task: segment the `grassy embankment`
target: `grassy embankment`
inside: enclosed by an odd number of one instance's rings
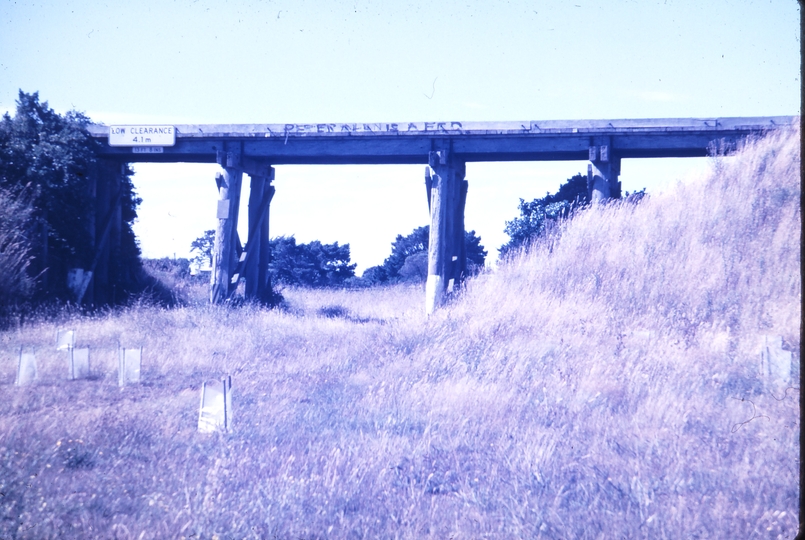
[[[791,538],[795,534],[798,490],[799,383],[778,389],[758,376],[761,335],[780,335],[790,350],[799,351],[800,299],[800,220],[799,137],[797,133],[760,140],[735,157],[715,160],[713,175],[635,205],[613,205],[584,212],[562,228],[560,239],[470,283],[462,298],[425,321],[422,290],[406,287],[359,291],[285,291],[289,309],[188,307],[168,310],[142,306],[102,316],[38,322],[0,334],[5,353],[0,378],[0,538],[623,538]],[[195,432],[200,382],[230,373],[234,380],[234,433],[224,435]],[[90,344],[93,380],[66,382],[66,358],[52,349],[58,327],[76,328],[79,345]],[[144,384],[120,389],[116,385],[116,345],[144,347]],[[19,345],[36,346],[41,379],[32,387],[13,387],[15,352]]]

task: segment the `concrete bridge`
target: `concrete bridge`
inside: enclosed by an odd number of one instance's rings
[[[122,162],[196,162],[221,164],[222,172],[215,176],[219,195],[210,302],[223,302],[231,296],[241,276],[245,277],[245,292],[247,299],[263,300],[272,292],[268,274],[268,213],[273,194],[274,164],[426,164],[425,183],[431,219],[426,294],[426,313],[431,314],[462,281],[467,267],[464,249],[464,208],[469,184],[465,178],[466,162],[588,160],[588,188],[592,201],[606,199],[617,187],[622,158],[704,157],[713,151],[731,151],[744,137],[794,125],[798,116],[763,117],[502,122],[429,122],[284,124],[137,126],[89,126],[90,133],[104,143],[103,155],[107,160]],[[243,172],[250,176],[248,238],[244,247],[236,234]]]

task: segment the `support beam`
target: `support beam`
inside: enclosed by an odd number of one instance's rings
[[[264,303],[270,300],[272,295],[271,285],[268,273],[268,266],[270,251],[268,243],[268,228],[269,224],[268,215],[271,201],[276,189],[270,184],[274,177],[274,169],[269,166],[245,168],[251,179],[249,203],[249,235],[246,246],[246,256],[244,262],[245,292],[245,299]]]
[[[465,178],[466,168],[466,163],[461,163],[459,168],[457,168],[457,181],[459,185],[459,197],[457,203],[455,218],[455,242],[457,258],[454,265],[454,290],[458,290],[461,286],[466,276],[467,265],[466,258],[465,231],[464,216],[466,200],[468,188],[468,183]]]
[[[432,189],[433,183],[431,173],[431,169],[429,165],[425,169],[425,180],[427,200],[429,215],[431,211]]]
[[[84,270],[83,277],[76,291],[76,300],[78,304],[84,302],[101,304],[111,302],[117,301],[116,286],[123,279],[128,280],[130,276],[123,277],[123,270],[120,265],[120,246],[123,222],[121,201],[123,193],[123,182],[127,168],[126,164],[117,164],[113,162],[103,162],[98,165],[97,175],[90,188],[90,194],[94,201],[94,209],[88,220],[94,252],[93,258],[88,268]],[[103,210],[103,215],[98,211]]]
[[[50,286],[49,281],[50,269],[49,246],[49,236],[48,213],[46,205],[43,210],[42,218],[40,226],[41,230],[41,244],[42,242],[41,258],[38,270],[41,276],[41,286],[43,290],[48,291]]]
[[[588,183],[588,195],[592,203],[596,204],[612,197],[620,197],[620,183],[618,179],[620,172],[620,158],[613,153],[610,137],[604,137],[596,141],[597,144],[589,146]]]
[[[262,213],[263,219],[263,223],[259,226],[260,242],[260,246],[259,250],[255,255],[259,256],[257,278],[258,282],[257,295],[257,300],[261,303],[266,304],[274,301],[274,294],[269,272],[269,264],[271,256],[271,250],[269,242],[269,214],[270,204],[275,192],[275,187],[267,183],[264,188],[264,193],[265,209]]]
[[[426,185],[430,192],[430,210],[431,218],[428,255],[428,275],[426,285],[426,314],[430,315],[437,308],[443,304],[447,294],[455,290],[463,277],[466,257],[463,246],[464,234],[463,221],[463,209],[466,192],[464,177],[465,165],[454,158],[448,141],[435,147],[437,148],[429,153],[429,169],[426,174]]]
[[[225,171],[216,177],[219,191],[219,197],[217,213],[218,221],[216,229],[211,279],[210,302],[215,303],[222,303],[229,299],[237,284],[231,282],[238,262],[238,257],[235,245],[237,238],[237,226],[242,176],[240,144],[227,148],[226,152],[218,152],[218,161]]]
[[[88,196],[91,203],[91,211],[87,213],[87,220],[86,224],[88,236],[94,253],[98,250],[97,222],[103,217],[99,217],[97,213],[97,193],[99,178],[97,171],[101,165],[96,164],[96,174],[91,175],[88,187]],[[77,303],[85,302],[91,306],[95,301],[95,284],[91,275],[83,294],[80,299]]]
[[[109,228],[111,224],[112,198],[113,193],[111,175],[114,166],[108,162],[103,162],[99,167],[100,171],[96,193],[95,213],[96,217],[96,240],[94,261],[96,265],[93,274],[93,300],[99,305],[105,304],[108,300],[108,292],[110,285],[110,277],[109,268],[110,252],[108,242]]]
[[[122,210],[120,205],[122,193],[122,178],[125,173],[126,165],[109,161],[104,161],[98,164],[98,176],[94,186],[94,223],[93,246],[95,253],[88,269],[85,269],[85,280],[77,292],[77,300],[79,304],[86,300],[99,305],[114,302],[116,298],[116,284],[120,279],[120,266],[119,261],[122,224]]]
[[[122,217],[122,207],[121,203],[123,184],[123,173],[126,167],[126,164],[121,164],[115,178],[113,205],[113,212],[111,222],[111,229],[109,235],[110,251],[111,259],[109,264],[111,277],[111,289],[109,292],[109,300],[113,305],[119,301],[120,293],[118,289],[124,279],[124,271],[121,261],[121,246],[123,222]]]
[[[264,177],[250,175],[250,188],[248,208],[249,236],[246,245],[247,259],[244,261],[245,265],[244,271],[245,287],[244,295],[247,300],[255,300],[257,296],[258,284],[258,271],[259,257],[251,256],[253,252],[259,251],[260,247],[261,236],[257,230],[259,228],[258,223],[262,221],[260,218],[260,213],[264,190],[266,182]]]

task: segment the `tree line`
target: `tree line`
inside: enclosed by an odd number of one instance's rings
[[[339,287],[343,286],[358,287],[405,282],[424,282],[427,277],[427,253],[429,242],[429,226],[415,228],[409,235],[398,235],[391,247],[391,252],[382,265],[369,268],[358,278],[355,273],[356,264],[350,262],[350,244],[325,244],[318,241],[307,243],[298,243],[294,237],[277,237],[270,240],[269,245],[271,255],[268,270],[272,283],[289,286],[306,287]],[[469,272],[475,274],[483,267],[487,253],[473,230],[465,233]],[[193,262],[203,267],[211,264],[214,241],[214,230],[209,230],[191,243],[191,252],[195,254]]]

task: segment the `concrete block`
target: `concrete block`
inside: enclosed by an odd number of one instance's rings
[[[81,379],[85,379],[89,377],[89,347],[77,349],[72,347],[69,351],[68,379],[72,380]]]
[[[209,381],[202,384],[199,412],[198,431],[202,433],[221,431],[225,432],[232,431],[232,388],[231,377],[228,376],[220,381]]]
[[[142,347],[138,348],[119,348],[119,386],[124,386],[130,383],[139,384],[141,379],[141,369]]]
[[[788,385],[791,381],[792,357],[792,352],[783,349],[783,341],[781,336],[766,335],[761,337],[761,366],[760,364],[761,377],[767,386],[778,387]]]
[[[17,374],[15,382],[15,386],[22,386],[32,384],[38,377],[37,365],[33,348],[20,348],[20,351],[18,361]]]

